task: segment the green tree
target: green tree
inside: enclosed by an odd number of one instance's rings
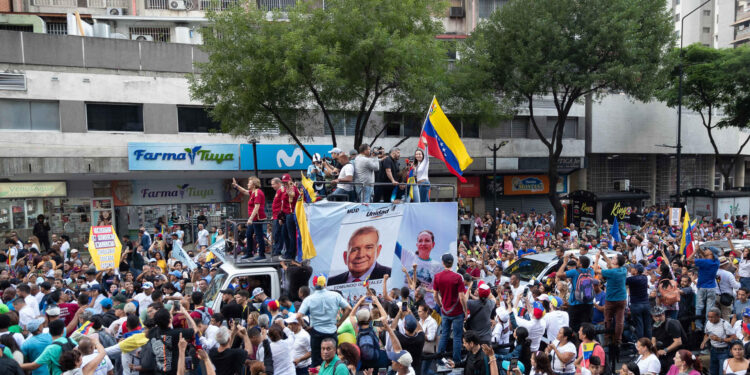
[[[362,143],[372,112],[378,105],[395,107],[407,111],[424,111],[433,94],[444,92],[441,83],[445,74],[445,49],[435,37],[442,32],[442,22],[431,16],[445,13],[445,3],[437,0],[325,0],[325,9],[312,1],[301,1],[285,14],[277,12],[271,18],[264,12],[239,6],[219,13],[210,13],[211,29],[204,34],[204,49],[209,55],[209,62],[197,65],[201,73],[190,78],[193,97],[212,107],[211,115],[222,123],[222,130],[236,134],[246,134],[258,129],[274,129],[279,127],[304,149],[299,138],[306,133],[297,126],[303,113],[315,108],[322,113],[333,144],[337,145],[337,135],[331,118],[332,111],[344,110],[355,111],[354,148]]]
[[[664,75],[660,67],[667,52],[674,40],[672,18],[663,0],[511,0],[496,12],[485,22],[481,23],[467,41],[465,62],[486,73],[485,84],[477,88],[497,97],[503,97],[528,110],[535,133],[548,150],[549,161],[547,174],[553,186],[558,177],[557,163],[563,150],[563,136],[566,120],[573,105],[588,95],[595,95],[608,91],[619,91],[641,100],[650,100]],[[544,97],[551,97],[557,111],[557,117],[550,136],[544,135],[535,118],[535,103]],[[556,222],[557,230],[561,230],[563,209],[555,189],[550,189],[549,198],[558,218]]]
[[[659,98],[672,107],[677,107],[679,102],[680,54],[682,52],[682,69],[683,73],[682,92],[682,106],[699,114],[716,157],[716,165],[724,178],[724,189],[731,189],[730,177],[742,151],[750,139],[749,134],[734,154],[728,154],[727,150],[720,150],[715,140],[715,129],[731,127],[742,128],[748,126],[744,105],[742,96],[738,95],[736,79],[740,73],[733,70],[736,63],[742,56],[731,49],[716,49],[693,43],[681,52],[679,48],[673,50],[670,56],[671,76],[665,87],[659,94]],[[720,112],[725,112],[727,117],[718,117]]]

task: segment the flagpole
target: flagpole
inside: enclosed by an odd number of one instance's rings
[[[420,140],[425,127],[425,125],[429,118],[431,107],[432,109],[432,105],[436,100],[436,96],[433,96],[433,98],[428,107],[428,108],[425,119],[423,122],[423,125],[421,130],[420,131]],[[428,147],[426,143],[425,142],[424,147],[425,145],[425,151]],[[426,155],[424,155],[424,157],[429,157]]]

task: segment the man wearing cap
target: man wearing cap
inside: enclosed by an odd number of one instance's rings
[[[349,315],[351,308],[342,295],[325,289],[326,283],[326,279],[323,275],[313,276],[313,282],[314,290],[311,295],[304,299],[297,314],[297,320],[301,322],[304,316],[308,315],[310,319],[310,342],[312,350],[312,356],[311,366],[315,367],[321,364],[321,346],[324,339],[329,338],[333,340],[333,347],[335,352],[337,321],[339,310],[344,310],[341,316],[345,317]]]
[[[719,300],[718,306],[722,313],[722,318],[726,320],[730,320],[730,316],[734,303],[734,290],[738,289],[742,286],[736,279],[734,274],[728,270],[731,263],[728,258],[721,256],[719,260],[720,265],[716,275],[718,284],[716,290],[716,294],[720,296],[723,294],[728,294],[730,303],[728,306],[721,303],[721,297]],[[728,299],[726,295],[724,299]]]
[[[481,343],[490,344],[492,335],[491,319],[490,319],[492,311],[496,303],[492,295],[490,286],[483,281],[478,284],[477,291],[478,299],[471,299],[467,301],[467,305],[469,316],[467,320],[469,329],[477,333],[480,339]]]
[[[398,185],[398,174],[400,169],[398,163],[400,155],[400,148],[395,147],[390,150],[389,155],[384,158],[380,161],[379,172],[375,180],[380,183],[389,183],[393,185]],[[375,194],[372,202],[390,202],[394,186],[390,186],[383,184],[374,189]]]
[[[113,308],[113,300],[109,298],[105,298],[100,301],[99,305],[101,306],[101,310],[102,322],[105,327],[108,327],[113,322],[118,319]]]
[[[454,259],[452,255],[448,253],[442,256],[444,270],[435,275],[432,288],[435,292],[436,300],[440,306],[442,319],[441,324],[441,334],[438,347],[438,352],[445,352],[451,332],[453,330],[453,349],[452,354],[454,362],[459,362],[462,343],[463,331],[464,313],[467,309],[465,295],[465,289],[462,275],[452,271]]]
[[[359,155],[353,160],[354,168],[354,182],[363,185],[356,185],[355,190],[357,197],[364,203],[369,203],[372,201],[373,189],[373,184],[375,181],[375,172],[379,171],[380,165],[379,159],[371,154],[371,150],[369,145],[364,143],[359,146]]]
[[[402,348],[410,354],[412,358],[412,362],[411,366],[421,374],[422,364],[422,356],[424,349],[426,337],[424,332],[421,326],[410,310],[405,311],[400,310],[392,325],[395,334]],[[402,329],[397,330],[394,328],[398,326]]]
[[[267,315],[271,320],[272,316],[269,310],[268,305],[269,302],[272,301],[266,294],[262,287],[255,287],[252,292],[252,303],[260,303],[260,313]]]
[[[27,329],[32,336],[27,339],[20,347],[26,361],[34,361],[40,356],[47,346],[52,345],[52,337],[47,333],[43,333],[43,330],[45,321],[41,318],[37,318],[27,323]],[[50,374],[48,366],[44,365],[32,371],[32,375],[48,375]]]
[[[143,314],[147,309],[149,305],[153,302],[151,295],[154,290],[154,285],[150,282],[144,282],[142,285],[142,292],[135,295],[133,298],[138,304],[139,310],[139,314]]]
[[[344,182],[353,182],[354,176],[354,167],[352,163],[350,163],[349,155],[342,153],[338,155],[338,160],[341,165],[338,175],[332,182],[336,184],[336,188],[332,194],[335,195],[346,195],[349,202],[356,202],[357,200],[354,190],[354,187],[350,184]]]
[[[707,249],[702,251],[703,258],[695,259],[695,264],[698,268],[698,273],[696,301],[696,314],[698,317],[695,322],[697,329],[702,330],[704,326],[704,316],[707,316],[707,311],[714,307],[716,300],[716,291],[717,287],[716,278],[720,264],[719,261],[711,250]],[[697,249],[687,258],[687,262],[695,258],[701,250]]]
[[[666,318],[665,309],[661,306],[656,305],[651,309],[651,313],[653,321],[652,340],[654,346],[657,350],[657,355],[661,364],[661,369],[668,369],[674,362],[675,353],[682,348],[684,338],[686,344],[687,338],[679,321],[677,320]]]
[[[273,238],[272,251],[272,256],[276,256],[281,255],[286,237],[286,229],[284,223],[285,213],[282,213],[282,207],[286,197],[281,179],[274,177],[271,181],[271,185],[275,192],[272,202],[272,234]]]
[[[220,312],[227,320],[232,319],[238,319],[242,317],[242,307],[235,301],[233,289],[225,289],[221,291],[221,296],[222,300],[220,306]]]
[[[283,234],[285,250],[281,260],[291,260],[295,258],[296,252],[296,231],[297,233],[296,221],[289,217],[290,215],[294,215],[297,201],[301,198],[301,194],[295,185],[293,180],[289,174],[285,173],[282,177],[281,180],[283,187],[282,189],[285,195],[283,198],[281,210],[286,218],[284,221],[285,230]]]
[[[307,375],[311,362],[311,356],[310,335],[303,329],[301,324],[297,319],[295,315],[291,315],[283,321],[294,335],[294,342],[293,342],[291,355],[295,369],[296,375]]]

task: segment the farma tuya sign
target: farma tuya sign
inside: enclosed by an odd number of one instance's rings
[[[128,143],[128,156],[129,170],[239,170],[239,147],[235,144],[187,144],[165,143]]]

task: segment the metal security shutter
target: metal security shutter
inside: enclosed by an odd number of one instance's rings
[[[497,199],[497,207],[501,210],[508,212],[512,211],[514,209],[520,213],[529,212],[533,209],[539,213],[545,213],[553,210],[548,198],[544,195],[538,196],[505,196]],[[491,198],[486,203],[491,206]]]

